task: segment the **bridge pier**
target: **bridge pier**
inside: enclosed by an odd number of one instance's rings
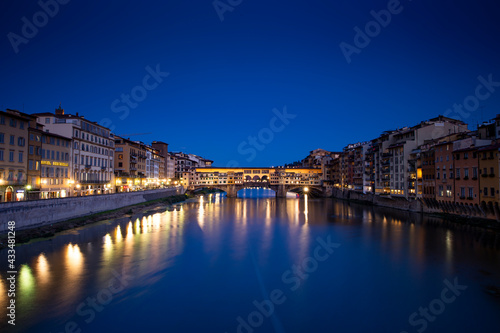
[[[237,196],[238,189],[233,185],[228,185],[226,189],[227,197],[230,198],[236,198]]]
[[[278,184],[277,189],[273,189],[276,193],[276,197],[279,198],[286,198],[286,195],[288,191],[286,185],[279,185]]]

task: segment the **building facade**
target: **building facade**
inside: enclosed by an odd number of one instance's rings
[[[0,111],[0,202],[21,201],[26,199],[28,149],[29,127],[29,122],[33,120],[30,116],[15,110],[8,109],[5,111]]]

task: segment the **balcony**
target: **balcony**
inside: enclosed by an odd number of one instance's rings
[[[85,169],[89,169],[93,166],[91,164],[85,164]]]
[[[110,182],[111,181],[101,180],[82,180],[78,182],[81,184],[106,184]]]
[[[10,180],[0,179],[0,185],[27,185],[26,180],[19,181],[17,180]]]

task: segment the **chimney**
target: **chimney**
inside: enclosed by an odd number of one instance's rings
[[[64,109],[61,108],[61,103],[57,109],[55,109],[55,114],[61,116],[59,115],[64,115]]]

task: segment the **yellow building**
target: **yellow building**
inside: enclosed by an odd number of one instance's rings
[[[29,132],[28,147],[28,154],[27,177],[27,198],[30,200],[40,199],[41,189],[41,156],[42,144],[43,126],[36,123],[36,119],[30,122]]]
[[[144,188],[147,182],[146,177],[146,155],[147,151],[145,145],[139,142],[135,142],[127,139],[116,136],[115,141],[115,157],[114,162],[116,192],[126,192],[140,190]]]
[[[73,195],[72,190],[74,181],[70,179],[71,177],[70,163],[71,159],[71,139],[53,133],[43,132],[41,139],[42,143],[41,156],[41,180],[40,199],[57,198],[61,198]]]
[[[28,115],[15,110],[8,109],[5,111],[0,111],[0,202],[17,201],[25,200],[26,196],[27,174],[28,138],[29,121],[33,119]]]

